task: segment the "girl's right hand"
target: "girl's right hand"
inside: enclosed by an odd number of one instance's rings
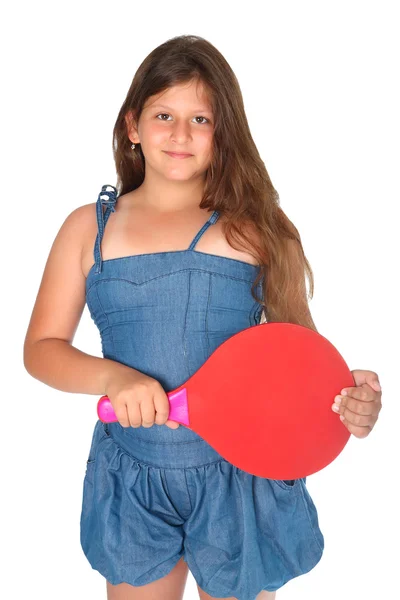
[[[168,419],[170,408],[169,400],[161,384],[155,379],[133,369],[127,369],[122,373],[120,372],[109,379],[106,385],[105,393],[109,398],[119,423],[124,427],[131,426],[135,428],[142,426],[148,428],[156,424],[161,425],[165,424],[172,429],[178,429],[179,423]]]

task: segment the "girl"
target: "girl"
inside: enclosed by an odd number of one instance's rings
[[[138,68],[114,127],[114,154],[119,188],[104,184],[96,202],[81,206],[67,217],[52,247],[26,337],[24,365],[33,376],[61,390],[109,396],[119,421],[109,424],[95,423],[83,485],[81,544],[90,565],[106,578],[108,600],[181,600],[189,568],[197,583],[200,600],[215,598],[273,600],[276,590],[290,580],[311,570],[322,558],[324,543],[315,506],[302,479],[287,481],[255,477],[231,465],[193,431],[168,419],[168,391],[179,386],[198,370],[222,342],[241,330],[265,320],[298,323],[316,330],[309,311],[304,280],[305,269],[313,289],[312,271],[304,254],[298,231],[279,206],[278,197],[252,139],[236,77],[220,53],[202,37],[180,35],[157,47]],[[86,301],[101,336],[103,358],[92,357],[71,346]],[[371,415],[361,426],[370,427],[378,415]]]

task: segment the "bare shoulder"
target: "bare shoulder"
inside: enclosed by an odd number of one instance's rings
[[[71,224],[79,229],[79,231],[84,232],[86,231],[88,227],[96,228],[96,201],[88,204],[83,205],[75,209],[69,214],[67,218]]]
[[[69,217],[71,221],[71,226],[75,228],[77,240],[81,250],[80,254],[82,271],[85,277],[91,265],[94,261],[93,256],[93,250],[96,237],[98,230],[96,211],[96,202],[92,202],[81,206],[73,211]]]
[[[96,203],[89,203],[76,208],[71,212],[68,215],[65,219],[60,229],[59,234],[74,234],[75,240],[77,245],[81,245],[85,240],[89,228],[96,228]]]
[[[85,304],[85,279],[82,269],[81,259],[82,245],[87,229],[91,222],[93,206],[87,205],[75,209],[65,218],[52,244],[45,266],[28,329],[25,343],[27,347],[39,340],[47,338],[57,338],[72,342],[77,327]]]

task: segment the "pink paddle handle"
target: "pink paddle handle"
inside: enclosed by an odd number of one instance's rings
[[[167,395],[170,405],[170,410],[168,419],[178,422],[187,426],[189,426],[189,419],[186,388],[183,388],[175,392],[167,393]],[[99,418],[102,422],[109,423],[118,421],[110,400],[105,394],[99,400],[97,406],[97,413]]]

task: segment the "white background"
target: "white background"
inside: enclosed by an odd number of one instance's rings
[[[309,305],[318,330],[339,349],[350,368],[377,371],[383,388],[383,406],[377,426],[366,439],[351,438],[343,453],[332,464],[308,479],[308,488],[317,507],[325,542],[323,560],[309,573],[291,581],[277,592],[277,600],[381,600],[398,598],[399,530],[398,466],[399,462],[399,222],[399,21],[395,16],[396,2],[312,1],[295,2],[173,2],[29,2],[9,3],[2,15],[3,92],[1,101],[2,145],[2,314],[3,346],[1,454],[2,458],[2,596],[8,600],[34,596],[46,600],[106,598],[105,581],[88,563],[78,542],[83,479],[96,413],[97,397],[60,392],[32,378],[23,367],[23,341],[51,244],[66,216],[77,207],[96,200],[102,184],[116,184],[112,150],[112,128],[137,67],[154,47],[179,34],[199,34],[217,47],[229,62],[239,81],[252,134],[286,212],[299,231],[315,277],[315,294]],[[73,345],[86,352],[101,357],[100,336],[86,307]],[[198,598],[194,579],[189,572],[184,599]]]

